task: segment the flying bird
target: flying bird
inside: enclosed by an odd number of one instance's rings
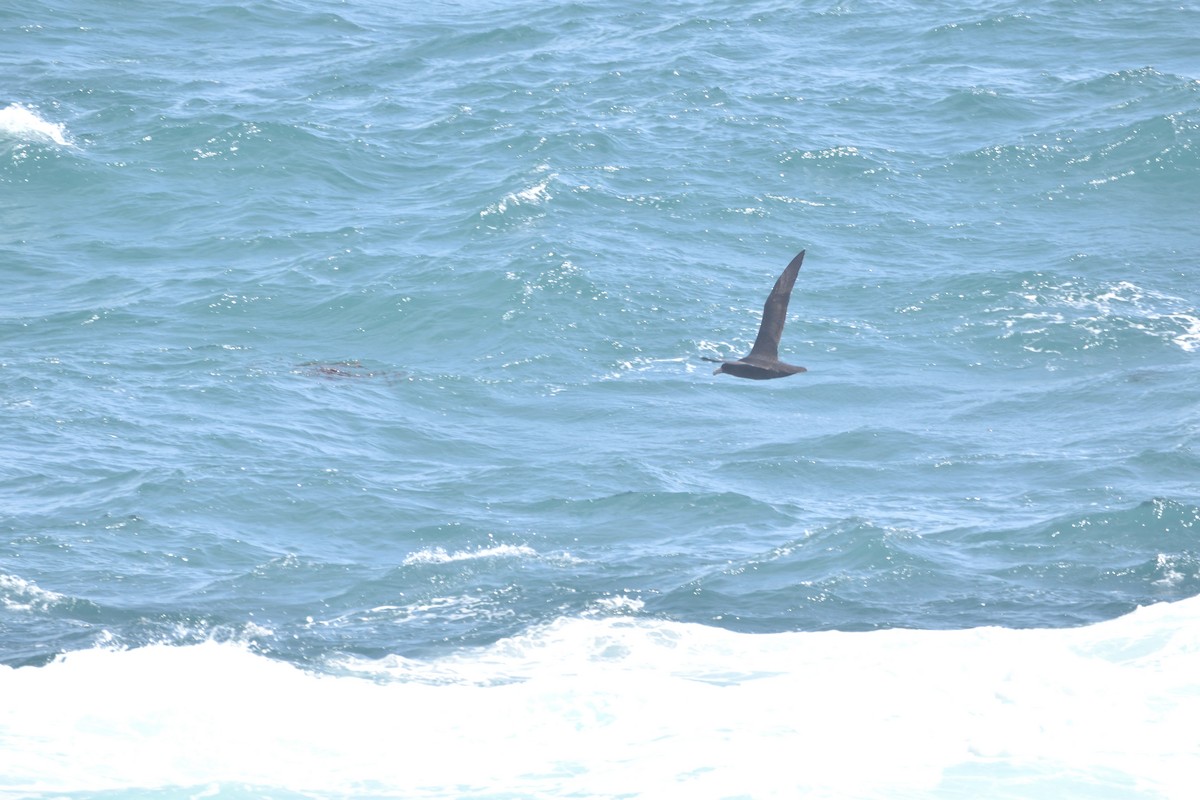
[[[778,378],[807,371],[805,367],[792,365],[780,361],[778,357],[778,347],[786,319],[790,296],[805,254],[802,250],[787,266],[776,282],[765,303],[758,335],[750,352],[742,358],[732,361],[702,357],[706,360],[721,363],[714,371],[714,375],[723,373],[747,379],[762,380]]]

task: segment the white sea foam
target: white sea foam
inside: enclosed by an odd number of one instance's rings
[[[504,214],[510,206],[539,205],[551,199],[549,188],[550,182],[556,178],[556,174],[550,174],[543,180],[525,189],[505,195],[505,197],[480,212],[480,216],[484,217],[494,214]]]
[[[0,605],[10,610],[19,611],[28,611],[36,609],[44,610],[50,606],[63,600],[64,596],[58,593],[40,588],[33,583],[16,576],[5,574],[0,574]]]
[[[51,123],[40,116],[33,110],[23,105],[14,103],[0,110],[0,135],[26,141],[48,142],[68,147],[71,143],[67,137],[64,123]]]
[[[598,598],[592,605],[595,613],[607,615],[623,613],[636,613],[642,611],[645,604],[643,600],[622,595]]]
[[[1120,327],[1163,339],[1189,352],[1200,348],[1200,314],[1182,298],[1166,293],[1144,288],[1129,281],[1120,281],[1106,287],[1085,288],[1070,280],[1061,284],[1036,287],[1036,293],[1014,292],[1011,297],[1019,300],[1025,311],[1003,306],[994,310],[1010,315],[999,322],[1004,328],[1003,337],[1022,336],[1039,341],[1058,329],[1071,329],[1084,336],[1080,349],[1095,347]],[[1030,342],[1023,347],[1032,352],[1059,352]]]
[[[1200,318],[1193,313],[1180,313],[1165,315],[1181,326],[1183,330],[1171,338],[1172,342],[1184,350],[1190,352],[1196,351],[1200,346]]]
[[[238,784],[325,795],[432,797],[536,796],[611,797],[904,797],[994,796],[997,786],[1019,787],[1012,797],[1150,796],[1187,797],[1195,789],[1195,720],[1200,713],[1200,602],[1199,598],[1144,608],[1119,619],[1078,629],[840,632],[751,635],[702,626],[621,618],[566,619],[494,645],[431,661],[397,658],[352,663],[353,674],[315,675],[226,643],[75,652],[43,668],[1,668],[0,793],[27,794]]]
[[[459,561],[494,558],[532,558],[538,555],[537,551],[530,547],[523,545],[512,545],[502,544],[473,550],[465,550],[449,552],[440,547],[429,548],[412,553],[404,559],[403,564],[407,566],[417,564],[441,564]]]

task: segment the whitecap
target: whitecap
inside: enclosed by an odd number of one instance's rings
[[[610,615],[636,615],[644,609],[645,602],[640,599],[623,595],[614,595],[595,599],[588,610],[590,614],[605,616]]]
[[[508,210],[509,206],[540,205],[552,198],[549,192],[549,183],[556,178],[556,174],[550,174],[543,180],[529,187],[519,191],[506,194],[500,201],[491,205],[479,213],[482,218],[494,214],[503,214]]]
[[[7,609],[17,611],[27,611],[35,609],[44,610],[50,606],[63,600],[64,596],[56,592],[46,590],[29,581],[16,576],[0,573],[0,605]]]
[[[406,557],[402,563],[406,566],[421,564],[438,564],[470,560],[492,558],[530,558],[537,557],[538,553],[532,548],[525,545],[513,545],[503,544],[474,550],[466,550],[450,552],[441,547],[428,548],[413,553]]]
[[[747,634],[700,625],[624,617],[564,618],[508,639],[434,659],[394,655],[379,660],[344,658],[323,675],[256,654],[243,643],[209,641],[187,646],[106,647],[70,653],[38,669],[0,667],[0,696],[5,697],[0,746],[9,757],[4,786],[11,794],[94,794],[138,787],[198,787],[216,783],[261,786],[266,794],[344,794],[350,786],[362,794],[416,797],[475,796],[606,797],[977,796],[988,787],[1019,784],[1025,796],[1069,796],[1081,785],[1162,797],[1185,797],[1194,787],[1194,738],[1200,601],[1194,599],[1146,607],[1115,620],[1064,630],[969,629]],[[874,768],[860,769],[866,753]]]
[[[1190,314],[1180,312],[1166,316],[1184,327],[1184,331],[1172,337],[1172,342],[1185,351],[1192,352],[1200,348],[1200,317]]]
[[[61,123],[53,123],[44,119],[31,109],[23,105],[14,103],[0,110],[0,134],[19,140],[48,142],[67,147],[71,144],[66,135],[65,125]]]
[[[991,310],[1007,316],[990,324],[1003,326],[1002,339],[1016,336],[1037,338],[1039,342],[1023,344],[1024,349],[1034,352],[1062,353],[1059,349],[1039,347],[1041,339],[1053,336],[1057,330],[1071,330],[1080,336],[1075,345],[1083,350],[1096,347],[1110,340],[1119,330],[1133,331],[1158,338],[1189,352],[1200,349],[1200,315],[1184,298],[1124,281],[1088,288],[1071,281],[1022,288],[1009,294],[1017,306],[999,306]]]

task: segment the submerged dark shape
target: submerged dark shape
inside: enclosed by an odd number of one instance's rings
[[[347,361],[327,362],[311,361],[297,365],[305,372],[315,376],[332,379],[345,378],[365,378],[374,377],[376,373],[365,368],[360,361]]]
[[[367,368],[359,361],[340,361],[334,362],[312,361],[299,364],[294,372],[332,380],[339,379],[381,378],[396,379],[403,378],[407,375],[402,372],[378,371]]]
[[[791,365],[778,360],[778,347],[786,318],[790,296],[805,254],[802,250],[787,266],[776,282],[764,305],[762,318],[757,337],[749,354],[735,361],[725,361],[706,357],[702,358],[722,364],[712,374],[726,373],[738,377],[759,380],[779,378],[807,371],[805,367]]]

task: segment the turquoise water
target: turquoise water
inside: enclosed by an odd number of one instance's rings
[[[1200,183],[1200,8],[1140,2],[965,3],[408,3],[88,4],[67,1],[0,10],[0,267],[7,287],[0,299],[0,696],[15,698],[0,715],[0,791],[19,796],[789,797],[1184,796],[1194,767],[1200,572],[1198,194]],[[798,250],[807,249],[780,355],[810,371],[771,383],[714,376],[702,357],[738,357],[750,347],[769,286]]]

